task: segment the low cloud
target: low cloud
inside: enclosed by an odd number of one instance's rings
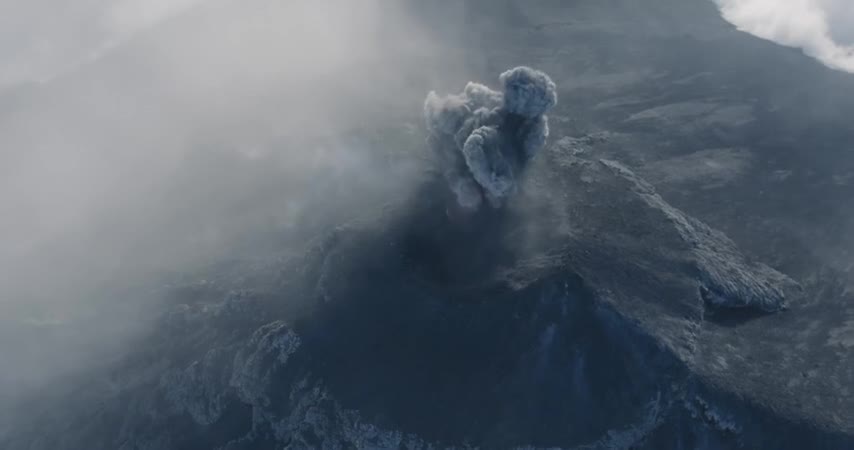
[[[806,54],[815,58],[831,68],[854,73],[854,13],[854,3],[849,0],[715,0],[719,7],[724,18],[741,30],[786,46],[801,48]]]

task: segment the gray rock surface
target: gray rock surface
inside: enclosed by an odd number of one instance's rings
[[[168,310],[132,352],[70,384],[32,396],[13,414],[0,418],[0,448],[17,449],[519,448],[854,449],[854,312],[850,255],[854,248],[850,143],[854,136],[854,81],[793,52],[739,33],[720,20],[711,1],[576,1],[471,0],[422,7],[441,18],[445,37],[470,52],[469,79],[482,80],[517,64],[542,68],[554,78],[561,101],[550,113],[551,142],[530,163],[505,208],[461,218],[445,211],[453,197],[434,171],[419,172],[417,200],[385,199],[358,219],[338,218],[331,230],[319,226],[312,240],[191,274],[167,287]],[[407,116],[384,125],[418,147],[426,136],[403,132],[419,122],[420,90]],[[413,151],[399,157],[418,166],[440,166],[440,162]],[[498,101],[472,84],[465,90],[485,103]],[[385,133],[374,148],[401,146]]]
[[[270,448],[460,448],[466,446],[536,448],[698,448],[776,446],[849,442],[796,419],[822,420],[807,404],[790,410],[783,399],[786,385],[767,385],[764,392],[743,374],[758,344],[770,348],[753,366],[799,364],[773,342],[755,343],[747,332],[784,333],[767,327],[800,313],[803,295],[789,278],[769,267],[750,262],[728,238],[668,204],[642,179],[614,161],[578,158],[555,144],[533,165],[522,191],[503,212],[477,216],[478,226],[467,232],[431,210],[442,207],[442,198],[407,215],[370,215],[373,219],[348,225],[306,247],[305,256],[239,264],[229,272],[207,274],[205,302],[178,305],[166,316],[157,334],[143,342],[146,355],[118,366],[109,385],[95,383],[70,398],[79,414],[56,413],[58,423],[87,424],[57,440],[18,433],[4,443],[10,448]],[[725,322],[747,308],[766,314],[784,297],[790,310],[755,316],[737,327]],[[719,304],[703,294],[710,284],[728,286],[736,308]],[[489,252],[484,260],[460,259],[458,255]],[[443,181],[424,187],[440,193]],[[264,277],[234,277],[249,270]],[[841,381],[848,375],[830,372]],[[494,232],[482,233],[488,222]],[[802,363],[813,364],[807,352]]]

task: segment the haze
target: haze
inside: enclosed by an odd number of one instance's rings
[[[295,239],[300,228],[325,226],[327,216],[346,217],[391,196],[404,199],[414,182],[412,168],[391,166],[359,150],[368,140],[340,139],[341,134],[396,118],[395,126],[416,130],[425,89],[465,79],[447,64],[460,56],[441,46],[402,3],[389,1],[254,1],[90,1],[67,3],[41,1],[4,1],[0,6],[0,229],[5,242],[0,257],[1,366],[16,368],[4,372],[0,386],[33,384],[87,364],[89,356],[144,327],[147,307],[126,290],[140,283],[156,290],[157,280],[244,254],[261,252],[271,240]]]

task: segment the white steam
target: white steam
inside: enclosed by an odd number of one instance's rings
[[[178,0],[83,0],[63,3],[50,0],[0,0],[0,237],[0,329],[15,335],[0,342],[0,366],[8,368],[0,380],[0,399],[7,380],[24,383],[64,373],[55,364],[84,365],[96,351],[88,344],[72,349],[73,341],[32,343],[14,328],[65,327],[81,317],[98,316],[105,328],[89,327],[87,342],[118,341],[118,332],[142,322],[137,315],[107,308],[131,302],[124,294],[104,299],[103,286],[145,284],[152,272],[183,272],[236,255],[238,243],[274,249],[254,242],[292,228],[311,216],[358,214],[384,196],[405,197],[415,181],[393,170],[371,142],[396,147],[390,140],[419,143],[413,136],[388,137],[379,129],[390,126],[399,132],[416,121],[422,91],[455,76],[428,69],[461,66],[402,1],[390,0]],[[33,332],[27,335],[49,338],[51,333]]]
[[[831,68],[854,73],[854,2],[847,0],[715,0],[721,10],[723,17],[741,30],[786,46],[801,48],[808,55],[817,59]]]

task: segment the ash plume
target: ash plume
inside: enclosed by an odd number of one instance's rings
[[[477,211],[485,201],[493,208],[500,208],[517,187],[516,179],[530,160],[544,145],[549,134],[547,112],[558,103],[555,83],[545,73],[526,67],[517,67],[501,74],[499,80],[501,91],[496,91],[480,83],[468,82],[462,93],[442,96],[430,91],[425,101],[424,112],[428,134],[428,143],[437,154],[446,180],[458,203],[464,210]]]

